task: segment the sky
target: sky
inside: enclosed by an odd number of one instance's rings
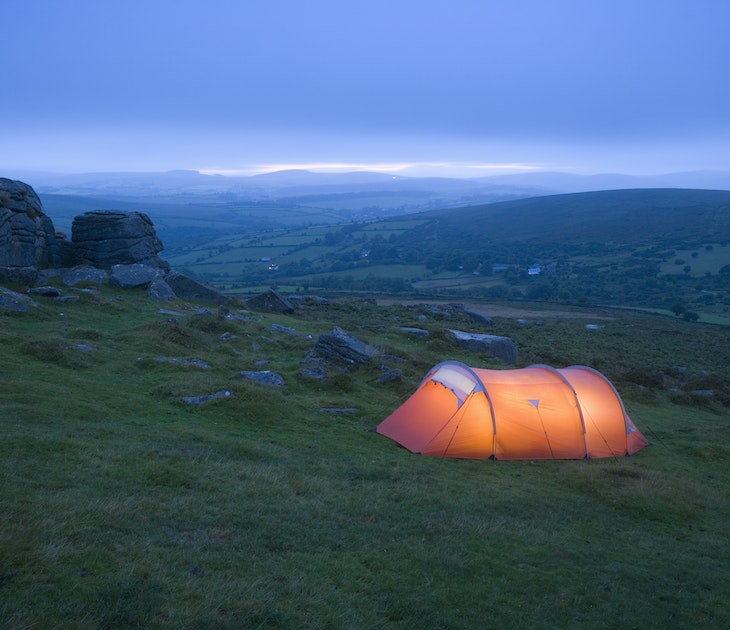
[[[594,173],[654,174],[695,170],[730,170],[730,0],[270,0],[3,0],[0,86],[0,176],[20,171],[75,172],[189,170],[240,175],[292,168],[326,171],[373,170],[411,175],[480,176],[537,170]]]

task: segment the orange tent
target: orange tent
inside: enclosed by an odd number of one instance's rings
[[[605,376],[591,368],[580,366],[557,369],[543,365],[534,365],[523,369],[499,370],[471,368],[457,361],[446,361],[434,367],[409,399],[378,426],[377,431],[399,443],[414,453],[443,457],[482,459],[579,459],[630,455],[649,444],[628,416],[617,392]]]

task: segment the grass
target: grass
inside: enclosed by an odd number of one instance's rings
[[[729,410],[717,400],[674,404],[657,374],[680,364],[685,378],[710,372],[718,388],[730,387],[728,330],[631,312],[617,315],[598,331],[585,331],[584,322],[545,315],[543,326],[527,326],[499,317],[487,332],[513,335],[520,348],[520,364],[546,359],[557,365],[600,359],[623,395],[629,413],[652,444],[631,458],[556,462],[476,462],[417,457],[374,432],[374,427],[412,393],[427,369],[447,357],[486,367],[500,365],[487,356],[470,355],[449,344],[443,332],[446,327],[479,329],[458,313],[434,314],[424,308],[376,307],[360,300],[301,310],[294,316],[251,314],[246,322],[188,315],[175,324],[141,293],[104,290],[58,308],[52,301],[27,314],[0,313],[0,424],[4,438],[0,444],[0,626],[11,628],[244,628],[724,627],[730,623],[728,543]],[[300,362],[318,334],[336,324],[402,358],[403,381],[380,384],[378,362],[317,382],[299,377]],[[288,385],[276,390],[242,381],[239,371],[268,368],[284,375]],[[137,359],[158,356],[200,358],[212,365],[210,371]],[[181,396],[211,393],[226,388],[234,395],[197,407],[181,403]],[[427,340],[410,338],[396,328],[413,324],[432,331]],[[272,331],[273,322],[297,329],[296,337]],[[354,413],[325,413],[323,407],[356,408]],[[165,306],[192,314],[185,303]],[[221,341],[223,331],[236,337]]]
[[[679,250],[675,251],[672,259],[663,263],[660,268],[660,272],[666,274],[681,274],[688,273],[693,276],[700,277],[709,274],[717,274],[721,268],[728,264],[730,253],[727,244],[706,244],[690,250]],[[684,271],[686,266],[690,267],[689,272]]]

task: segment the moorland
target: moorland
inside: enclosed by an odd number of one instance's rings
[[[288,628],[361,627],[723,627],[730,621],[727,527],[730,517],[728,501],[730,328],[642,313],[574,308],[575,315],[532,304],[529,321],[506,314],[482,329],[457,309],[375,304],[370,300],[342,299],[307,306],[288,316],[237,311],[235,319],[180,301],[161,308],[142,291],[87,287],[70,303],[44,302],[26,313],[2,312],[0,382],[2,488],[0,492],[0,618],[4,627]],[[409,396],[429,368],[447,357],[483,367],[506,368],[490,355],[462,351],[444,332],[451,327],[507,335],[519,345],[519,363],[584,364],[599,368],[614,381],[634,422],[651,443],[632,457],[577,461],[460,461],[416,456],[375,432],[374,427]],[[379,361],[328,375],[323,381],[302,377],[300,363],[318,336],[337,324],[400,362],[401,378],[381,383]],[[245,381],[239,372],[264,369],[283,375],[286,385],[277,388]],[[199,406],[182,399],[225,390],[230,394]],[[400,329],[411,325],[430,331],[427,338],[415,338]],[[180,358],[191,363],[159,362],[156,356]]]
[[[303,307],[290,314],[257,313],[233,302],[229,313],[186,302],[153,303],[144,291],[80,285],[69,302],[43,301],[27,312],[0,311],[0,420],[3,430],[0,547],[0,621],[7,627],[291,628],[680,627],[716,628],[730,625],[730,550],[727,539],[730,438],[730,327],[724,324],[728,303],[728,192],[655,190],[567,195],[322,225],[265,225],[258,231],[228,224],[201,231],[197,213],[159,215],[147,207],[167,247],[163,257],[237,297],[272,286],[297,294]],[[448,337],[450,327],[507,336],[518,344],[518,366],[589,364],[610,378],[649,445],[631,457],[574,461],[462,461],[416,456],[375,432],[375,426],[411,395],[430,366],[449,358],[480,367],[509,368],[487,353],[466,352]],[[380,361],[333,371],[321,381],[301,375],[302,361],[318,336],[337,325],[398,361],[401,378],[383,381]],[[240,377],[243,370],[271,370],[285,378],[283,388],[256,384]],[[457,300],[492,317],[493,325],[478,324],[459,308],[441,308]],[[229,394],[197,406],[183,399],[222,391]],[[416,338],[402,328],[423,328],[429,336]]]

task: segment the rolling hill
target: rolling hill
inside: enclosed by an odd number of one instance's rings
[[[683,309],[728,319],[730,292],[730,191],[650,189],[573,193],[426,212],[357,223],[245,233],[233,231],[227,236],[171,250],[166,255],[173,265],[233,292],[256,291],[273,283],[293,290],[398,292],[455,298],[534,299],[583,304],[608,304],[665,309]]]
[[[439,223],[439,235],[442,240],[454,239],[450,246],[463,245],[465,238],[477,242],[549,241],[555,243],[576,243],[613,241],[631,244],[671,241],[678,245],[696,242],[725,241],[730,239],[730,191],[675,189],[641,189],[591,192],[548,196],[476,206],[455,211],[436,211],[423,216]]]

